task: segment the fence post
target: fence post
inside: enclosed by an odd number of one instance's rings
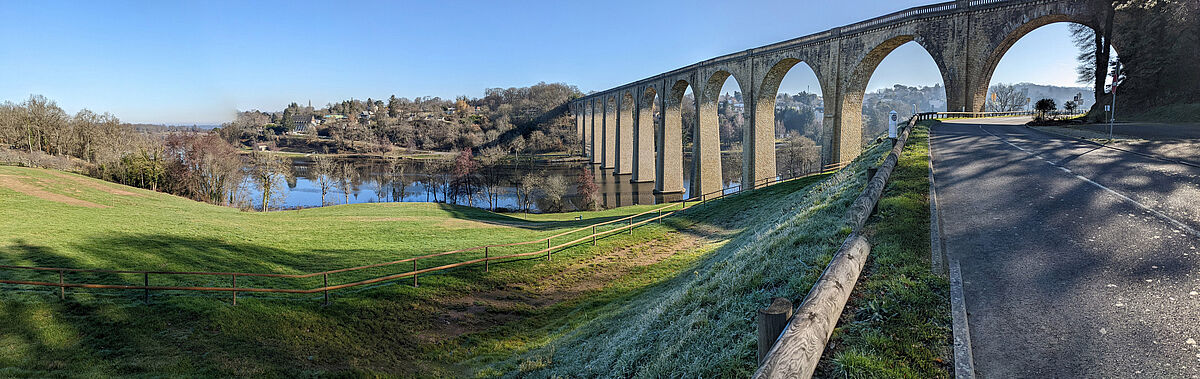
[[[769,307],[759,309],[757,313],[757,362],[760,367],[763,361],[785,328],[792,315],[793,309],[792,304],[787,298],[775,297]]]
[[[485,263],[485,272],[489,272],[490,268],[489,261],[489,247],[485,245],[485,255],[484,259]]]
[[[148,272],[144,272],[144,303],[149,303],[149,295]]]
[[[418,287],[418,274],[416,273],[417,269],[417,261],[415,258],[413,261],[413,270],[414,274],[413,275],[414,283],[414,287]]]
[[[659,224],[661,224],[661,207],[657,212],[657,218],[656,222]]]
[[[595,246],[596,242],[596,228],[594,224],[592,227],[592,245]]]
[[[64,272],[61,270],[59,270],[59,274],[60,294],[60,300],[65,300],[65,291]]]
[[[232,283],[232,305],[236,306],[237,304],[237,290],[236,292],[237,284],[237,280],[236,282],[237,275],[235,274],[231,275]]]
[[[632,235],[634,226],[634,218],[632,217],[630,217],[629,222],[629,234]]]

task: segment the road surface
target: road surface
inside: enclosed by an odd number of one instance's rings
[[[960,267],[975,373],[981,378],[1149,377],[1200,377],[1200,249],[1200,168],[1155,159],[1039,132],[1020,125],[1026,118],[962,120],[933,127],[931,149],[941,234],[950,265]]]

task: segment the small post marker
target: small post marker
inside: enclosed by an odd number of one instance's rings
[[[237,304],[237,292],[236,290],[237,286],[236,275],[231,275],[231,288],[233,289],[232,294],[232,305],[236,306]]]
[[[485,255],[484,259],[485,265],[485,272],[489,272],[490,271],[489,258],[489,247],[485,246]]]
[[[791,301],[780,297],[775,297],[769,307],[759,309],[757,313],[757,361],[760,366],[778,338],[785,328],[792,315],[793,309]]]
[[[328,306],[329,304],[328,282],[328,274],[323,274],[324,286],[324,305]]]
[[[65,291],[64,272],[61,270],[59,270],[59,274],[60,294],[60,300],[65,300]]]
[[[413,275],[414,283],[414,287],[418,287],[418,275],[416,274],[417,268],[417,260],[413,259],[413,269],[414,273]]]

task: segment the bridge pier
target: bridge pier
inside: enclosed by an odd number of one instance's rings
[[[617,100],[618,114],[616,128],[616,146],[614,173],[618,175],[627,175],[632,174],[634,149],[633,135],[635,126],[634,113],[635,102],[632,95],[627,91],[623,91],[618,94]]]
[[[590,110],[589,113],[590,129],[589,133],[590,139],[588,151],[589,151],[590,163],[595,164],[600,164],[600,155],[601,155],[599,150],[600,140],[598,131],[600,131],[602,121],[598,120],[598,112],[595,98],[588,101]]]
[[[688,82],[684,80],[678,80],[672,83],[668,92],[664,84],[664,95],[659,97],[662,104],[663,127],[655,130],[657,136],[656,140],[655,171],[655,193],[679,193],[684,191],[683,183],[682,136],[682,121],[681,112],[683,106],[695,107],[695,103],[683,103],[684,94],[688,87]]]
[[[633,119],[632,136],[632,175],[631,182],[649,182],[655,180],[656,173],[655,154],[654,115],[653,111],[656,91],[652,88],[648,88],[635,96],[635,107],[637,114]],[[663,109],[660,99],[659,110]]]
[[[608,169],[614,168],[615,164],[616,140],[616,131],[617,127],[616,122],[616,100],[611,96],[606,96],[603,101],[603,110],[601,148],[601,168]]]

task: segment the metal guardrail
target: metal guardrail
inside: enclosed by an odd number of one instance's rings
[[[1009,112],[929,112],[919,113],[913,116],[916,121],[920,121],[947,118],[973,118],[996,117],[1023,116],[1034,116],[1040,112],[1034,111],[1011,111]],[[1057,111],[1047,112],[1047,115],[1054,116],[1079,116],[1087,113]]]
[[[523,257],[544,255],[549,261],[555,251],[590,241],[594,245],[599,238],[627,230],[631,234],[634,228],[672,216],[681,211],[689,208],[688,203],[700,204],[744,192],[742,184],[666,204],[667,205],[626,217],[598,223],[558,233],[548,237],[522,242],[479,246],[430,254],[374,264],[301,274],[256,273],[244,272],[161,271],[116,270],[0,265],[0,269],[57,273],[58,282],[27,280],[0,280],[0,284],[59,287],[60,298],[65,298],[67,288],[142,290],[144,301],[149,302],[150,291],[175,291],[230,292],[232,296],[232,304],[236,305],[238,292],[264,293],[311,294],[322,293],[325,304],[329,303],[329,291],[412,277],[414,286],[419,286],[418,279],[420,275],[469,265],[483,263],[485,271],[490,270],[490,262]],[[313,288],[288,288],[238,287],[237,282],[239,278],[255,277],[299,279],[321,277],[322,286]],[[230,278],[229,287],[205,286],[150,286],[150,275],[161,276],[222,276]],[[398,265],[412,261],[412,270],[334,285],[329,284],[330,275]],[[130,284],[74,283],[66,281],[66,273],[88,273],[142,275],[142,285]],[[418,261],[439,257],[482,251],[485,257],[420,269]],[[768,178],[756,183],[752,188],[826,173],[843,168],[846,164],[838,163],[824,166],[821,171],[786,179]],[[547,246],[534,251],[496,256],[491,256],[491,250],[497,248],[530,245],[543,243]],[[590,234],[552,246],[552,240],[590,230]],[[613,229],[597,232],[597,227],[624,222],[628,223]],[[638,217],[647,216],[652,213],[657,215],[635,222]],[[678,209],[668,210],[678,205]]]

